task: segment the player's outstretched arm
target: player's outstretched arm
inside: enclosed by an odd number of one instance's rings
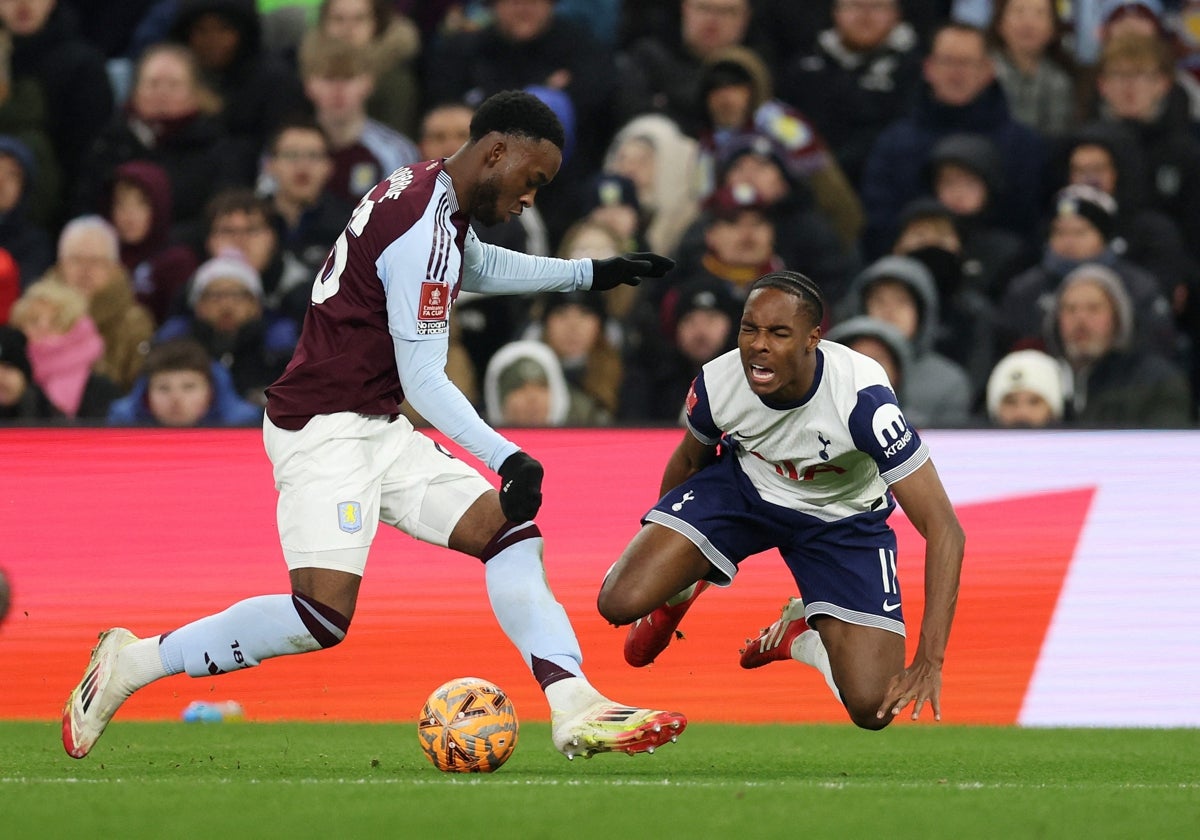
[[[925,563],[925,605],[918,644],[912,663],[901,673],[892,678],[876,716],[897,715],[911,703],[915,703],[912,718],[916,720],[927,702],[931,705],[935,719],[941,719],[940,691],[943,661],[956,605],[965,543],[965,535],[931,459],[910,475],[892,485],[891,489],[897,501],[926,542]]]

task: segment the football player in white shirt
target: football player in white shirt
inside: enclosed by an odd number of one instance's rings
[[[647,665],[667,646],[680,619],[708,584],[730,585],[743,558],[776,547],[791,571],[803,598],[791,598],[780,619],[747,644],[740,663],[750,669],[790,657],[818,668],[857,726],[880,730],[911,703],[915,720],[927,702],[939,720],[942,666],[957,597],[965,536],[924,444],[907,423],[880,365],[863,355],[820,337],[824,306],[818,286],[796,272],[773,272],[758,279],[746,299],[737,348],[705,365],[687,397],[687,432],[665,468],[659,501],[605,579],[598,598],[599,612],[614,625],[632,624],[625,645],[626,660],[633,666]],[[916,654],[907,668],[894,531],[886,522],[897,501],[925,540],[925,607]]]

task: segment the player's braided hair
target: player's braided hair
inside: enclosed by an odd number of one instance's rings
[[[503,134],[524,137],[534,140],[548,140],[561,150],[565,144],[564,128],[553,110],[535,95],[520,90],[511,90],[498,93],[485,100],[475,112],[470,125],[470,139],[474,143],[493,131]]]
[[[802,307],[815,326],[821,324],[824,317],[824,300],[819,286],[810,278],[798,272],[792,271],[776,271],[764,275],[755,281],[749,291],[752,292],[761,288],[775,288],[797,297]]]

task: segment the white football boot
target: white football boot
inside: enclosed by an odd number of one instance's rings
[[[139,640],[134,634],[125,628],[113,628],[101,633],[81,681],[70,694],[63,712],[62,737],[65,751],[74,758],[83,758],[88,754],[117,710],[136,688],[121,674],[118,654],[124,648]]]

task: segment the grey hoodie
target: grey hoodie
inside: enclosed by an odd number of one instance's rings
[[[924,264],[912,257],[888,255],[870,264],[853,280],[842,305],[844,319],[866,314],[864,300],[869,289],[875,282],[882,280],[898,281],[908,287],[916,299],[920,313],[916,335],[911,340],[913,361],[906,371],[904,412],[909,421],[918,426],[959,426],[968,423],[972,391],[968,376],[961,367],[932,349],[939,324],[939,304],[934,278]]]

